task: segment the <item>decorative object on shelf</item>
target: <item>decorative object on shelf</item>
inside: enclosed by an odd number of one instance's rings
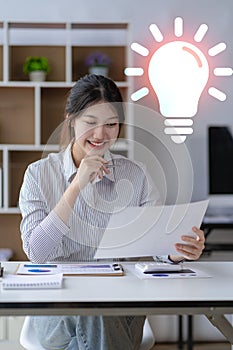
[[[45,81],[46,77],[46,76],[50,71],[50,66],[46,57],[42,56],[31,56],[27,57],[25,62],[23,66],[23,71],[24,73],[29,75],[29,79],[32,81],[41,82],[41,81]]]
[[[89,73],[91,74],[95,74],[99,75],[108,76],[108,72],[110,63],[110,60],[108,56],[107,55],[100,52],[94,52],[87,56],[87,57],[85,61],[86,64],[89,68]]]
[[[12,249],[8,248],[0,248],[0,261],[6,261],[10,260],[13,255],[13,253]]]

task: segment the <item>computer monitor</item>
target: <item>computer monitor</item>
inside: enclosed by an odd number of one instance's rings
[[[210,206],[215,207],[222,208],[231,207],[233,210],[233,138],[232,127],[228,126],[210,126],[208,129],[208,182],[209,188]]]

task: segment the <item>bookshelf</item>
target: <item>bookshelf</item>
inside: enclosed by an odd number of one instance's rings
[[[118,85],[122,93],[125,102],[128,102],[129,90],[129,83],[124,74],[124,68],[129,65],[128,45],[129,41],[129,28],[127,23],[37,23],[15,22],[1,22],[0,27],[0,165],[2,172],[0,218],[1,232],[0,248],[11,248],[14,254],[12,259],[19,260],[26,259],[21,247],[19,225],[21,218],[18,206],[18,197],[24,173],[29,163],[41,158],[46,147],[46,152],[57,151],[59,146],[51,141],[51,136],[56,129],[63,121],[66,101],[69,90],[80,77],[88,73],[88,69],[84,63],[87,55],[94,51],[100,51],[108,55],[111,61],[109,75]],[[45,82],[30,82],[22,69],[23,64],[27,56],[33,55],[46,56],[52,69]],[[125,126],[120,136],[122,138],[114,149],[132,158],[133,152],[127,141],[130,132]]]

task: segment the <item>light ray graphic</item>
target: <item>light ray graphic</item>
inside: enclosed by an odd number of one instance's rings
[[[148,27],[156,43],[162,43],[158,48],[149,49],[142,45],[136,42],[132,43],[131,49],[142,56],[150,56],[150,58],[147,70],[140,67],[125,68],[125,74],[128,76],[145,76],[146,72],[151,86],[159,102],[160,113],[166,118],[164,122],[165,127],[164,133],[170,136],[175,143],[183,143],[186,139],[186,135],[191,135],[193,132],[193,121],[191,118],[197,114],[200,98],[209,80],[210,70],[211,68],[215,77],[229,77],[233,75],[233,69],[230,67],[220,67],[210,68],[208,61],[209,57],[213,57],[225,51],[227,47],[226,43],[220,42],[209,48],[208,53],[204,54],[201,48],[197,47],[197,43],[201,43],[206,36],[209,29],[208,25],[204,23],[200,24],[193,36],[192,42],[182,41],[182,37],[184,34],[184,21],[182,17],[176,17],[174,20],[174,37],[178,38],[172,41],[163,43],[164,36],[155,22]],[[222,102],[226,100],[227,95],[222,91],[212,86],[207,89],[209,95]],[[149,89],[145,86],[132,93],[131,98],[134,101],[138,101],[149,94]]]
[[[139,54],[143,56],[148,56],[149,52],[149,50],[140,44],[138,43],[132,43],[131,48],[134,51]]]
[[[219,43],[213,47],[209,49],[208,54],[211,56],[215,56],[220,53],[224,51],[226,48],[226,44],[222,42],[223,43]]]
[[[201,24],[194,36],[194,40],[197,42],[201,42],[205,36],[208,30],[208,26],[205,24]]]
[[[161,32],[156,24],[151,24],[149,28],[154,38],[157,42],[162,42],[163,40],[163,36]]]
[[[145,73],[144,72],[143,68],[138,67],[134,67],[132,68],[126,68],[124,72],[126,76],[141,76]]]
[[[181,37],[183,34],[183,19],[181,17],[177,17],[174,22],[174,33],[176,37]]]
[[[216,88],[212,87],[210,87],[208,91],[211,96],[219,100],[220,101],[225,101],[226,99],[226,94]]]
[[[223,67],[225,68],[215,68],[214,71],[214,75],[217,76],[231,76],[233,73],[233,69],[231,68]]]
[[[144,97],[149,93],[149,89],[145,87],[142,88],[136,91],[131,95],[131,99],[134,101],[138,101],[140,99]]]

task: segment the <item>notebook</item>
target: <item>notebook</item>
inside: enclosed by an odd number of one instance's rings
[[[10,275],[5,275],[3,279],[2,280],[2,289],[51,289],[62,288],[62,286],[63,274],[59,273],[61,274],[33,276]]]

